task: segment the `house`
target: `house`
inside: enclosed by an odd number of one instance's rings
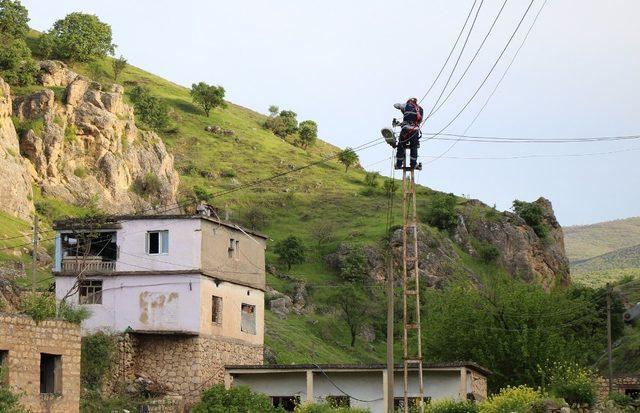
[[[371,413],[384,413],[388,398],[386,365],[321,365],[312,364],[308,365],[258,365],[250,366],[232,365],[226,366],[225,383],[226,387],[241,385],[249,386],[253,391],[266,394],[271,397],[274,406],[282,406],[288,411],[293,411],[293,407],[297,404],[308,402],[328,402],[335,405],[365,408],[370,409]],[[426,401],[446,398],[484,400],[487,396],[487,377],[492,373],[485,368],[471,362],[431,364],[424,366],[423,375]],[[402,365],[397,365],[394,375],[394,405],[399,408],[404,402]],[[415,404],[419,395],[418,378],[415,372],[409,375],[410,403]]]
[[[56,281],[56,298],[88,308],[93,315],[82,324],[82,334],[103,331],[126,334],[126,353],[118,359],[124,360],[120,377],[124,382],[141,374],[155,381],[172,393],[196,399],[203,388],[223,380],[224,364],[263,363],[265,264],[266,237],[232,223],[204,215],[120,216],[96,219],[74,219],[56,222],[54,273]]]
[[[7,375],[3,378],[13,391],[20,396],[20,403],[32,413],[79,413],[80,385],[80,362],[81,344],[80,330],[77,325],[58,320],[48,320],[37,323],[28,316],[12,314],[0,314],[0,367]]]

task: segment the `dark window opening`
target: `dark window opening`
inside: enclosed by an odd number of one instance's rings
[[[215,323],[220,324],[222,321],[222,298],[217,296],[212,296],[212,322]]]
[[[91,233],[65,233],[61,234],[61,238],[63,257],[72,257],[76,258],[81,257],[85,258],[90,257],[98,257],[105,261],[116,261],[117,257],[117,241],[116,232],[96,232]]]
[[[345,395],[340,395],[336,396],[326,396],[325,400],[328,405],[333,408],[345,408],[351,407],[350,402],[350,397]]]
[[[41,353],[40,366],[40,394],[62,394],[62,358],[60,355],[56,355]]]
[[[102,280],[86,280],[80,282],[79,291],[79,304],[102,304]]]
[[[5,365],[6,361],[7,362],[9,350],[0,350],[0,368]]]
[[[164,230],[165,231],[151,231],[147,233],[147,254],[168,254],[168,241],[169,243],[168,231]]]
[[[271,398],[273,407],[280,407],[287,412],[294,412],[296,406],[300,405],[300,396],[272,396]]]
[[[395,397],[394,400],[394,408],[397,409],[403,409],[404,407],[404,397]],[[410,408],[417,407],[419,407],[419,403],[420,399],[419,397],[408,397],[408,403]],[[425,397],[424,396],[423,401],[425,405],[429,404],[431,400],[431,397]]]
[[[640,400],[640,388],[627,388],[629,389],[625,389],[625,395],[630,397],[635,400]]]
[[[241,331],[251,334],[256,334],[256,309],[255,305],[252,305],[243,303],[241,309]]]
[[[233,259],[238,259],[239,247],[239,241],[234,239],[230,239],[229,241],[228,254],[228,258]]]

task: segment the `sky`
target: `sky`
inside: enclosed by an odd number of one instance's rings
[[[224,1],[108,0],[22,0],[30,12],[32,28],[45,31],[66,14],[77,11],[95,14],[112,26],[117,51],[132,64],[185,86],[201,81],[226,87],[228,100],[263,113],[273,104],[297,112],[299,120],[312,119],[318,123],[320,138],[341,147],[355,147],[380,136],[380,129],[399,116],[392,103],[423,96],[440,71],[473,4],[473,0],[360,0],[342,1],[266,0]],[[500,0],[483,0],[476,22],[444,97],[460,77],[478,49],[477,57],[446,103],[425,124],[423,132],[439,132],[469,103],[444,133],[540,139],[631,135],[640,134],[640,81],[640,34],[635,17],[640,14],[640,2],[629,0],[534,0],[528,13],[529,0],[508,0],[482,49],[480,45],[504,2]],[[514,199],[533,201],[541,195],[551,200],[561,225],[577,225],[640,215],[640,140],[557,144],[508,144],[423,140],[419,155],[442,158],[424,158],[418,182],[435,189],[475,198],[502,210],[509,209]],[[389,176],[391,148],[384,144],[359,152],[361,165]],[[437,83],[422,104],[428,113],[443,88],[461,49],[459,45]],[[469,126],[490,96],[544,3],[540,15],[509,71],[475,122]],[[514,32],[514,36],[501,59],[497,59]],[[524,14],[521,29],[514,31]]]

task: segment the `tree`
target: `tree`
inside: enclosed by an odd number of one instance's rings
[[[297,132],[298,130],[297,114],[293,111],[285,110],[281,111],[276,117],[275,114],[278,106],[271,106],[269,109],[271,116],[265,121],[264,126],[265,128],[270,130],[279,137],[284,138]]]
[[[5,36],[11,39],[24,39],[29,31],[28,21],[29,23],[28,11],[20,2],[19,0],[0,0],[0,35]]]
[[[24,40],[20,39],[13,39],[0,35],[0,40],[4,45],[0,49],[0,76],[8,83],[13,85],[24,86],[32,84],[35,76],[38,72],[39,68],[32,57],[31,51]]]
[[[261,413],[286,413],[281,407],[273,407],[272,403],[269,397],[263,394],[255,393],[247,386],[234,386],[226,390],[223,384],[218,384],[207,390],[202,395],[202,400],[192,409],[193,413]]]
[[[362,282],[366,276],[365,258],[363,249],[359,247],[343,244],[343,253],[339,260],[338,267],[339,275],[344,281],[353,282],[359,281]]]
[[[317,138],[317,125],[315,121],[309,120],[305,120],[299,124],[298,133],[298,141],[300,146],[305,149],[310,146],[313,146]]]
[[[222,86],[217,86],[209,85],[204,82],[201,82],[197,84],[193,84],[190,93],[194,103],[200,106],[208,117],[211,110],[216,107],[225,107],[226,105],[224,100],[225,90]]]
[[[384,182],[383,184],[383,188],[388,197],[389,196],[392,195],[391,194],[396,192],[398,185],[397,185],[395,180],[391,178],[387,178]]]
[[[338,158],[339,162],[345,166],[345,172],[347,172],[350,166],[351,166],[357,162],[359,158],[357,154],[353,149],[348,147],[342,151],[338,154]]]
[[[287,265],[287,269],[290,270],[293,264],[303,264],[305,260],[305,249],[301,240],[295,236],[291,236],[276,243],[273,251],[278,255],[281,262]]]
[[[457,201],[456,197],[452,194],[435,193],[431,199],[425,211],[424,218],[425,222],[429,225],[444,231],[453,229],[457,224],[457,215],[456,211]]]
[[[338,288],[329,289],[321,299],[324,303],[335,308],[339,311],[341,319],[347,324],[351,338],[349,346],[354,347],[357,335],[364,325],[370,321],[370,316],[376,311],[375,300],[370,300],[365,292],[352,283],[344,283]]]
[[[119,58],[115,59],[112,62],[112,66],[114,75],[114,79],[116,82],[119,76],[124,70],[128,65],[128,61],[121,55]]]
[[[380,176],[379,172],[365,172],[365,174],[364,181],[367,186],[370,187],[374,188],[378,186],[378,179]]]
[[[167,128],[170,122],[167,105],[151,94],[150,90],[143,86],[135,86],[129,93],[132,102],[137,116],[143,123],[153,129],[160,130]]]
[[[111,26],[100,21],[98,16],[75,12],[55,22],[51,30],[44,34],[41,39],[41,46],[42,52],[53,57],[73,62],[85,62],[105,57],[114,53],[116,45],[112,43],[112,33]]]
[[[424,352],[437,361],[472,360],[491,367],[494,373],[489,379],[490,390],[496,390],[508,384],[512,385],[525,384],[534,387],[542,386],[544,377],[539,367],[558,361],[574,362],[583,365],[594,362],[605,347],[605,319],[598,314],[595,304],[590,300],[580,297],[573,297],[561,288],[548,292],[540,285],[527,283],[496,273],[490,281],[479,287],[468,280],[449,281],[442,290],[430,290],[426,292],[423,325]]]
[[[278,116],[279,108],[277,105],[270,105],[268,109],[270,115],[268,116],[273,117]]]
[[[335,239],[335,232],[336,228],[334,224],[330,221],[326,221],[322,220],[324,221],[319,222],[311,227],[311,235],[316,242],[319,248],[325,245]]]

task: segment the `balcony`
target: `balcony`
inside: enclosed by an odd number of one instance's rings
[[[116,268],[116,261],[106,261],[100,256],[86,256],[82,257],[65,257],[62,261],[62,273],[81,274],[85,275],[92,274],[110,272],[114,272]]]

